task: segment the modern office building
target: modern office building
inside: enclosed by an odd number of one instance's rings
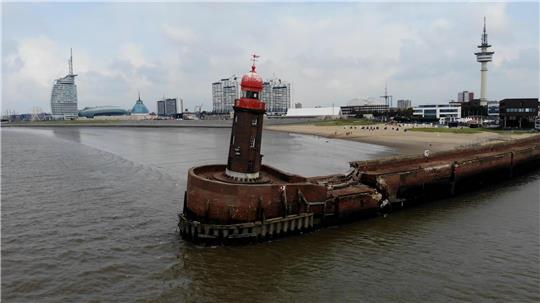
[[[412,107],[412,105],[411,100],[405,99],[400,99],[402,100],[397,100],[397,108],[401,110],[407,109]]]
[[[261,99],[266,105],[266,109],[268,113],[283,114],[287,113],[288,108],[291,108],[291,84],[280,79],[272,79],[274,80],[265,81],[263,84],[263,90],[261,93]]]
[[[497,119],[498,120],[500,112],[500,102],[498,101],[488,101],[487,106],[487,114],[489,117],[493,117]]]
[[[342,116],[342,112],[341,108],[337,106],[327,107],[303,108],[289,108],[286,115],[287,118],[305,118],[336,119]]]
[[[131,112],[132,115],[145,115],[149,114],[149,111],[140,98],[140,92],[138,98],[138,99],[132,109]]]
[[[177,99],[175,98],[169,98],[165,100],[165,109],[166,115],[174,115],[178,113],[177,104]]]
[[[504,99],[500,101],[499,106],[500,124],[504,127],[533,128],[535,121],[538,117],[539,109],[540,104],[539,103],[538,98],[522,98],[520,99]]]
[[[348,117],[363,116],[361,115],[379,114],[389,112],[390,108],[389,103],[385,102],[384,104],[377,100],[367,97],[369,98],[355,98],[348,101],[346,106],[341,106],[341,111],[343,116]]]
[[[463,92],[459,92],[458,95],[457,102],[462,102],[460,103],[468,102],[472,101],[474,98],[474,94],[473,92],[465,91],[461,91]]]
[[[488,108],[487,103],[484,105],[481,104],[481,100],[479,99],[473,99],[468,102],[457,102],[453,104],[461,107],[461,117],[464,118],[474,118],[487,117],[488,115]]]
[[[447,104],[438,104],[436,105],[421,105],[413,108],[413,116],[425,120],[438,120],[442,118],[445,118],[449,120],[461,118],[461,107],[453,105]]]
[[[175,116],[178,112],[177,103],[177,99],[175,98],[165,98],[157,101],[157,106],[158,116]]]
[[[236,76],[234,75],[228,78],[224,78],[219,81],[212,83],[212,91],[213,113],[228,113],[233,112],[233,107],[235,100],[239,98],[239,84]]]
[[[51,95],[51,111],[54,118],[68,118],[77,117],[78,111],[77,106],[78,102],[77,93],[77,87],[75,83],[75,78],[77,75],[73,73],[73,60],[72,53],[70,50],[69,69],[69,73],[64,77],[55,80]]]
[[[343,116],[349,117],[353,117],[358,116],[369,114],[378,114],[382,113],[389,112],[389,105],[385,104],[369,104],[365,105],[353,105],[341,106],[341,111]]]

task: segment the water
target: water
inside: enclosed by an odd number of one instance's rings
[[[327,302],[331,301],[392,302],[540,302],[540,225],[539,221],[540,173],[534,173],[472,193],[430,203],[392,214],[386,218],[377,218],[267,243],[240,247],[198,247],[178,239],[176,224],[186,182],[187,169],[194,165],[225,162],[229,129],[58,128],[54,129],[2,129],[2,302],[86,302],[90,301],[193,302],[237,301],[254,302]],[[348,169],[347,161],[371,158],[394,152],[378,146],[299,135],[265,132],[263,143],[264,162],[282,169],[308,176],[344,172]]]

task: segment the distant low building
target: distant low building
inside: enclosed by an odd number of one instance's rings
[[[535,120],[538,118],[539,108],[539,102],[538,98],[521,98],[519,99],[504,99],[500,101],[499,106],[499,113],[501,124],[504,127],[533,128]]]
[[[302,104],[300,102],[296,102],[298,103],[295,103],[294,108],[298,109],[301,108],[302,108]]]
[[[289,108],[286,115],[287,118],[329,118],[333,119],[341,117],[341,111],[340,107],[316,107],[314,108]]]
[[[368,115],[366,114],[372,115],[378,113],[382,113],[389,112],[389,106],[385,104],[367,104],[365,105],[353,105],[341,106],[342,115],[344,116],[351,117],[362,115]]]
[[[487,106],[487,115],[490,117],[499,118],[500,110],[500,102],[498,101],[488,101]]]
[[[346,106],[341,106],[342,115],[346,117],[351,117],[369,115],[379,114],[389,112],[390,109],[388,104],[384,104],[372,99],[368,98],[355,98],[349,101],[348,101]]]
[[[448,104],[438,104],[434,105],[421,105],[413,108],[413,116],[414,116],[422,120],[439,120],[444,117],[446,120],[450,121],[461,118],[461,107]]]
[[[79,110],[78,116],[80,117],[93,118],[99,116],[121,116],[130,114],[126,110],[116,106],[99,106],[97,107],[87,107],[80,111]]]
[[[467,102],[462,103],[458,103],[461,107],[461,116],[462,118],[473,117],[477,118],[482,117],[487,117],[488,115],[488,109],[487,102],[486,100],[486,105],[482,105],[480,99],[474,99]]]

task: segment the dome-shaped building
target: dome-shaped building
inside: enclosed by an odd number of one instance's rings
[[[149,114],[149,111],[140,98],[140,94],[139,92],[139,97],[132,109],[131,112],[132,115],[145,115]]]
[[[99,106],[97,107],[86,107],[82,110],[78,112],[78,117],[92,118],[100,116],[124,116],[129,114],[126,110],[116,106]]]

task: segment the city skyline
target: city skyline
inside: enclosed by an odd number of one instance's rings
[[[256,52],[261,55],[257,69],[266,81],[276,74],[292,83],[295,89],[291,103],[301,102],[304,107],[344,104],[350,99],[381,96],[386,82],[394,99],[410,99],[416,104],[443,102],[455,98],[456,92],[466,90],[480,94],[479,68],[474,55],[482,33],[483,17],[487,18],[489,38],[497,53],[490,65],[489,99],[498,100],[509,97],[537,97],[539,88],[538,64],[538,3],[371,4],[367,3],[311,4],[265,3],[210,4],[168,3],[117,3],[109,4],[87,3],[68,4],[54,3],[3,3],[2,108],[29,113],[35,105],[49,112],[49,99],[54,81],[67,73],[66,63],[71,46],[77,55],[74,61],[78,76],[77,85],[80,109],[89,106],[114,105],[129,108],[133,105],[133,96],[139,88],[150,111],[156,111],[154,101],[164,95],[181,97],[188,108],[203,104],[206,110],[212,110],[212,92],[209,84],[224,75],[244,74],[243,67],[249,66],[249,54]],[[257,26],[249,21],[255,18]]]

